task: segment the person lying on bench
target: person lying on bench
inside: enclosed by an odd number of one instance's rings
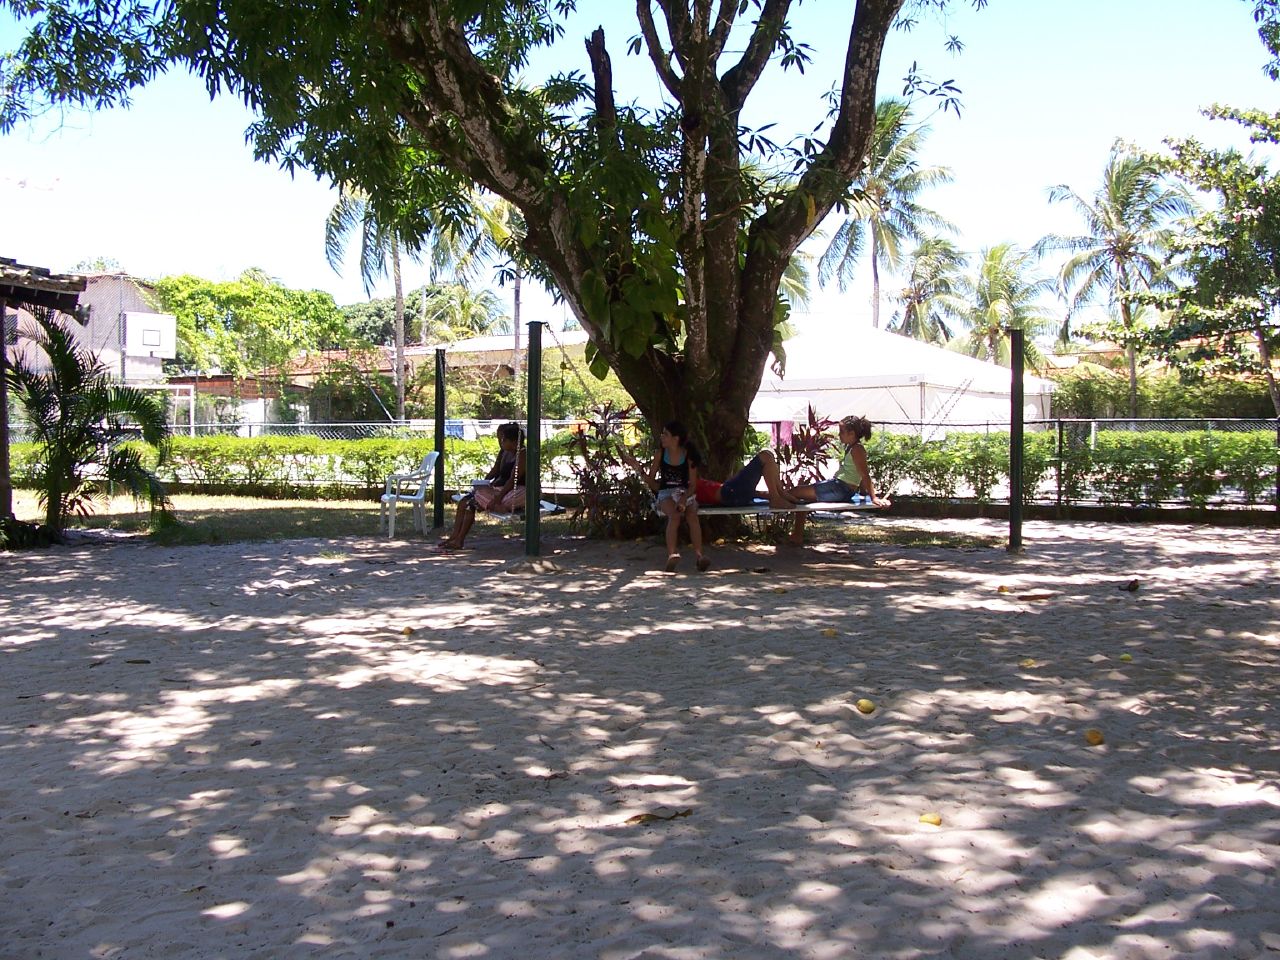
[[[624,445],[620,449],[621,458],[637,473],[656,496],[657,509],[667,518],[665,535],[668,557],[665,567],[667,572],[674,572],[679,562],[679,529],[682,521],[687,524],[699,572],[708,570],[711,562],[703,555],[701,530],[697,512],[698,500],[689,493],[698,485],[701,459],[695,446],[689,441],[687,431],[682,423],[672,420],[665,425],[659,435],[660,446],[651,465],[647,470]]]
[[[523,431],[519,425],[513,422],[499,426],[497,433],[500,449],[494,464],[484,479],[489,482],[478,485],[459,501],[452,530],[449,535],[441,539],[440,546],[446,549],[461,549],[468,533],[474,523],[477,509],[498,513],[511,513],[525,506]]]
[[[776,458],[771,451],[765,450],[758,453],[734,475],[722,483],[699,477],[695,490],[697,501],[701,506],[718,506],[733,507],[752,506],[757,496],[757,487],[762,479],[765,483],[770,507],[784,509],[802,502],[793,498],[783,487]]]
[[[889,499],[876,497],[868,466],[866,452],[862,441],[871,437],[872,429],[870,422],[866,417],[850,417],[841,420],[839,426],[839,438],[844,450],[836,475],[832,478],[818,483],[794,488],[789,491],[791,498],[797,502],[813,502],[834,503],[851,501],[855,493],[864,492],[873,506],[887,508],[891,506]]]

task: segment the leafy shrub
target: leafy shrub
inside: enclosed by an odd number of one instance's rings
[[[1009,465],[1009,448],[1008,437],[995,434],[959,434],[948,437],[947,448],[954,458],[956,471],[961,479],[971,488],[975,499],[981,503],[990,502],[993,487],[1004,477],[1008,475]]]
[[[569,462],[579,494],[579,503],[569,518],[572,525],[595,537],[629,538],[653,532],[659,523],[652,509],[653,495],[641,478],[624,463],[618,452],[624,430],[628,428],[635,409],[630,407],[615,408],[611,403],[592,411],[584,429],[563,435],[556,441],[562,452],[570,456]]]
[[[836,421],[817,415],[813,407],[808,406],[806,423],[795,427],[790,442],[780,445],[776,452],[780,473],[784,486],[794,487],[812,484],[824,479],[828,461],[838,456],[839,440],[830,433]]]
[[[1261,431],[1246,433],[1216,433],[1217,453],[1222,473],[1222,484],[1240,491],[1247,504],[1256,504],[1266,496],[1273,495],[1276,489],[1278,452],[1275,437]]]

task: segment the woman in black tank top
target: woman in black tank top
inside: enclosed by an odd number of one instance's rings
[[[678,420],[665,424],[659,436],[660,446],[648,471],[624,447],[621,452],[624,461],[640,474],[645,483],[656,495],[656,507],[667,519],[665,535],[668,556],[665,567],[668,572],[674,571],[679,562],[679,531],[682,521],[688,526],[691,543],[695,551],[697,569],[702,572],[709,568],[711,562],[703,555],[701,530],[697,514],[697,502],[692,493],[696,488],[701,460],[696,448],[688,439],[687,430]]]

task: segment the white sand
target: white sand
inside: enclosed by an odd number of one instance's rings
[[[415,541],[353,540],[167,549],[126,542],[3,556],[0,653],[0,958],[653,958],[1245,958],[1280,955],[1280,538],[1274,530],[1030,523],[1026,553],[923,548],[716,549],[713,572],[664,574],[658,545],[543,541],[555,570],[528,572],[518,542],[482,534],[476,550],[444,558]],[[902,521],[904,525],[1002,533],[999,523]],[[866,717],[852,706],[864,696],[879,706]],[[1087,727],[1103,731],[1104,746],[1085,744]]]

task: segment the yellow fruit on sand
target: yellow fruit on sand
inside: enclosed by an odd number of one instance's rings
[[[403,635],[407,636],[412,635],[414,631],[412,627],[405,626],[401,631]]]
[[[919,819],[919,822],[936,826],[940,826],[942,822],[942,819],[939,813],[933,812],[928,812],[921,815]]]
[[[1133,659],[1132,655],[1128,653],[1124,653],[1119,656],[1120,660],[1124,662],[1131,662]]]
[[[1035,668],[1038,664],[1033,658],[1027,658],[1020,661],[1020,667],[1027,669]]]
[[[1084,738],[1087,744],[1094,746],[1102,745],[1105,741],[1103,733],[1099,730],[1091,727],[1084,732]]]
[[[825,628],[821,630],[821,634],[825,637],[837,637],[837,630],[833,628]]]
[[[873,701],[864,698],[858,700],[855,705],[858,711],[864,714],[869,714],[875,711],[876,705]]]

